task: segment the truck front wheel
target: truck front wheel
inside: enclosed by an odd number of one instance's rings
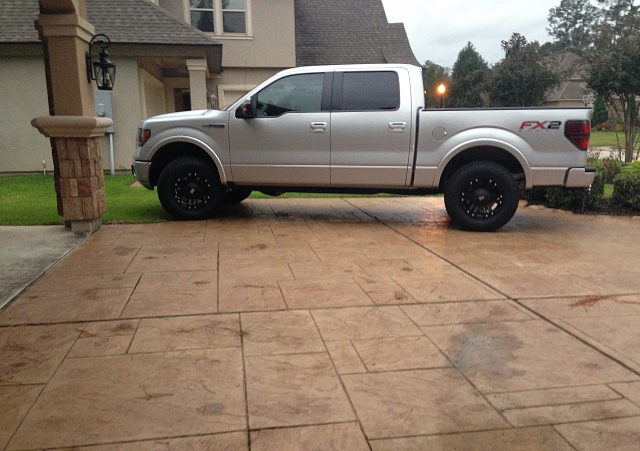
[[[453,223],[466,230],[475,231],[495,231],[507,223],[513,216],[517,210],[519,199],[519,191],[516,181],[510,172],[501,165],[491,162],[473,162],[459,168],[452,176],[445,188],[444,198],[446,209]]]
[[[211,217],[218,209],[222,202],[224,194],[216,170],[204,160],[193,157],[182,157],[173,161],[166,166],[161,173],[158,182],[158,197],[164,209],[173,217],[180,220],[199,220]]]

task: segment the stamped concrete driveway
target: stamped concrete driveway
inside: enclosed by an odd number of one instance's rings
[[[440,198],[354,198],[350,199],[250,200],[212,221],[102,227],[0,314],[0,449],[13,450],[69,448],[99,450],[218,449],[231,450],[452,450],[637,450],[640,442],[640,218],[582,216],[522,207],[512,222],[495,234],[467,233],[451,229]]]

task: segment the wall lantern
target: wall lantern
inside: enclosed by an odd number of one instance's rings
[[[93,36],[89,44],[89,49],[85,54],[86,61],[87,79],[89,83],[95,79],[98,90],[112,90],[115,82],[116,66],[110,59],[109,54],[106,49],[112,44],[109,37],[104,34],[98,34]],[[94,45],[98,45],[101,49],[99,55],[99,61],[92,61],[92,50]]]

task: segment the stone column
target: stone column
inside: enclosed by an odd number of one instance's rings
[[[32,123],[40,132],[51,139],[54,162],[55,183],[58,200],[58,212],[75,233],[91,233],[100,227],[102,214],[105,210],[104,176],[101,158],[100,139],[112,123],[110,118],[95,118],[94,88],[92,82],[87,80],[85,56],[95,29],[86,19],[86,0],[40,0],[40,13],[36,24],[45,52],[47,87],[51,116],[35,118]]]
[[[70,225],[73,233],[79,234],[92,233],[100,227],[102,222],[101,216],[106,210],[105,197],[104,174],[101,156],[100,139],[112,124],[112,120],[108,118],[73,116],[44,116],[32,120],[31,124],[39,130],[44,136],[54,139],[58,154],[59,185],[64,221]]]

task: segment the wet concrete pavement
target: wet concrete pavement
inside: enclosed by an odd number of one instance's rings
[[[0,309],[19,294],[76,247],[84,241],[85,237],[72,234],[63,226],[1,226],[0,231]]]
[[[570,450],[637,449],[640,442],[640,218],[579,215],[521,206],[513,221],[497,233],[479,234],[450,229],[441,198],[353,198],[345,199],[251,199],[213,221],[103,226],[0,313],[0,450],[81,448],[94,450],[187,449],[266,450],[297,449],[401,450],[412,449]]]

